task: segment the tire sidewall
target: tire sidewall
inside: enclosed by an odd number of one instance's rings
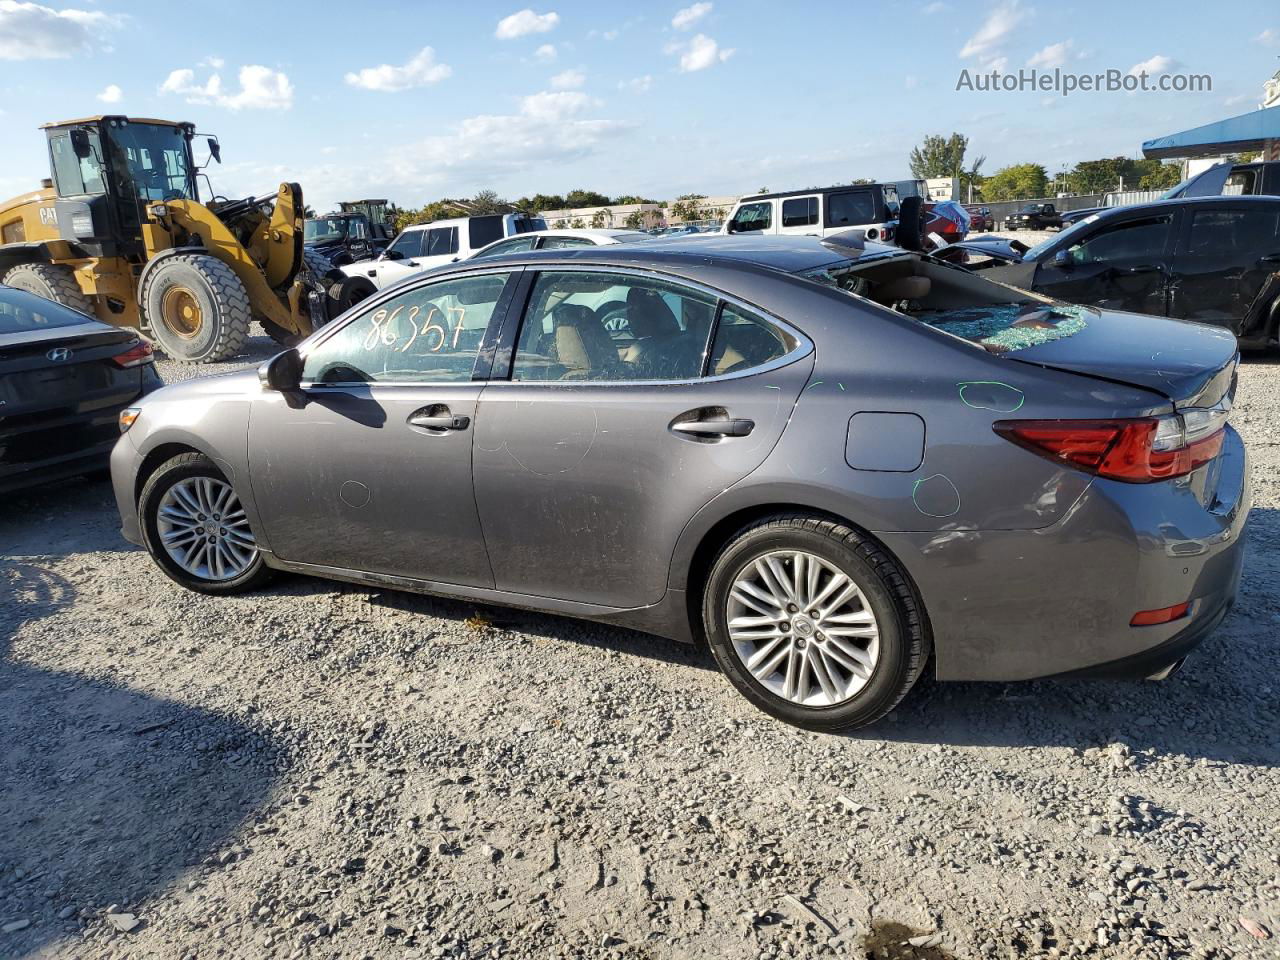
[[[703,601],[703,620],[708,643],[721,669],[744,696],[762,710],[789,723],[811,730],[830,731],[870,722],[892,708],[901,694],[905,675],[909,668],[905,617],[898,599],[871,564],[849,547],[817,532],[795,529],[776,530],[765,526],[749,531],[728,546],[717,559],[708,578]],[[807,707],[792,703],[766,689],[747,669],[738,656],[728,636],[726,603],[733,581],[747,563],[778,550],[801,550],[817,555],[838,568],[855,582],[875,615],[879,631],[879,658],[870,679],[850,701],[832,707]]]
[[[188,589],[206,593],[219,594],[239,591],[260,582],[268,572],[260,550],[253,562],[243,573],[229,580],[212,581],[194,576],[181,568],[168,554],[161,543],[157,519],[158,508],[166,492],[177,483],[186,479],[205,477],[230,482],[208,457],[198,454],[190,454],[177,457],[162,466],[149,477],[139,499],[139,514],[145,547],[155,562],[168,577]]]
[[[198,362],[212,355],[218,344],[222,310],[215,291],[206,276],[188,259],[171,258],[155,267],[148,279],[145,294],[145,312],[150,324],[152,334],[167,354],[175,360]],[[203,317],[200,329],[191,339],[181,336],[166,325],[162,305],[164,296],[175,287],[181,287],[189,291],[197,301]]]

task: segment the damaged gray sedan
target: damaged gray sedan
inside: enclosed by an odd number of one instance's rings
[[[824,731],[870,723],[892,709],[927,667],[941,680],[1009,680],[1066,675],[1165,676],[1227,614],[1237,591],[1250,498],[1246,452],[1228,421],[1238,356],[1231,332],[1186,322],[1064,305],[907,251],[863,243],[854,237],[698,237],[636,245],[529,253],[449,266],[387,289],[257,370],[172,384],[125,413],[111,468],[125,537],[145,547],[163,572],[185,587],[219,595],[257,587],[277,570],[546,611],[707,644],[734,687],[760,708],[797,725]]]

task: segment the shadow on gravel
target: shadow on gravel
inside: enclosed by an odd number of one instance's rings
[[[0,508],[0,559],[10,556],[63,556],[92,552],[130,552],[138,549],[120,536],[118,516],[110,480],[104,474],[69,479],[9,494]]]
[[[79,914],[94,915],[115,904],[146,922],[148,899],[225,842],[269,792],[278,776],[279,758],[270,740],[233,719],[73,674],[36,669],[13,661],[9,647],[19,627],[34,630],[75,600],[75,589],[61,576],[24,561],[0,567],[0,831],[0,921],[12,931],[0,934],[0,956],[21,958],[64,936],[78,937]]]

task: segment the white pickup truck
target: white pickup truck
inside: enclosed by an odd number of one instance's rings
[[[339,268],[346,276],[368,278],[378,290],[409,275],[471,256],[473,252],[501,238],[546,229],[546,222],[541,218],[518,213],[475,216],[438,221],[406,227],[376,260],[353,263]]]

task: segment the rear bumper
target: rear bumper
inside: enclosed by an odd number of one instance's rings
[[[1235,601],[1243,561],[1245,528],[1252,499],[1247,453],[1237,433],[1228,427],[1222,454],[1212,470],[1211,495],[1197,494],[1194,484],[1165,483],[1140,486],[1096,479],[1062,520],[1048,528],[1020,531],[967,531],[878,535],[908,569],[919,588],[933,629],[936,675],[943,680],[1018,680],[1057,676],[1151,676],[1181,658],[1220,623]],[[1171,623],[1138,627],[1128,625],[1135,612],[1169,607],[1192,600],[1191,614]]]

